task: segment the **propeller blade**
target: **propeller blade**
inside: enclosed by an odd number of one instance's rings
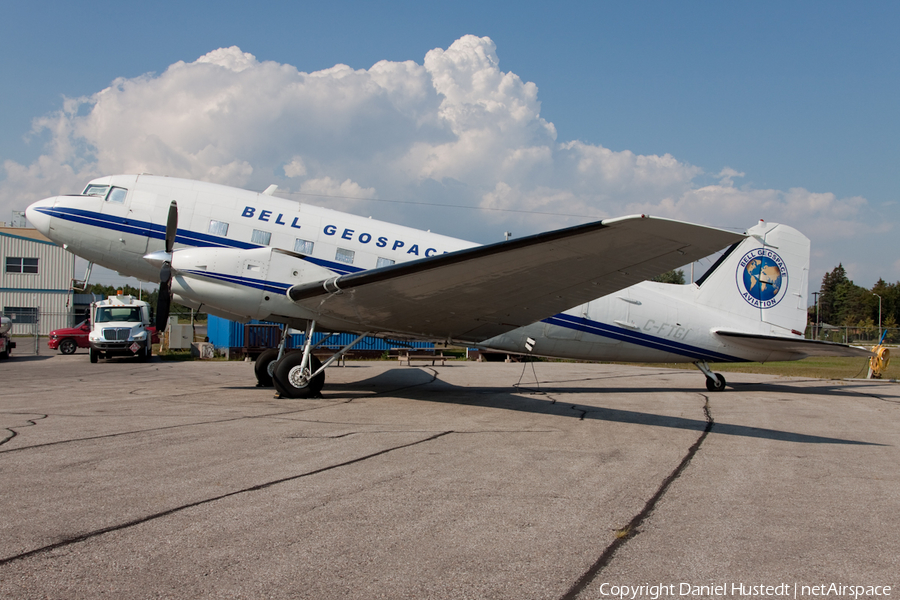
[[[165,235],[165,252],[171,254],[173,250],[177,231],[178,216],[177,205],[176,201],[173,200],[170,205],[168,213]]]
[[[168,280],[161,282],[159,288],[156,315],[156,329],[161,334],[165,331],[167,324],[172,297],[172,294]]]
[[[171,258],[177,232],[178,217],[177,204],[173,199],[169,208],[165,233],[165,256],[160,269],[160,285],[158,295],[156,318],[157,332],[163,332],[166,328],[173,294],[170,285],[172,273],[171,266]]]

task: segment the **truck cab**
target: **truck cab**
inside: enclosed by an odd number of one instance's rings
[[[119,295],[92,303],[90,320],[92,329],[88,337],[91,363],[95,363],[101,358],[108,358],[114,356],[134,356],[143,361],[149,360],[152,354],[153,331],[150,325],[151,320],[149,303],[135,299],[131,295]]]

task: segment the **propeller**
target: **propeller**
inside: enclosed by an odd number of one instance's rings
[[[170,205],[167,219],[165,235],[165,251],[160,270],[160,280],[156,316],[156,327],[158,332],[164,331],[166,327],[173,294],[171,287],[172,268],[171,263],[177,228],[178,214],[176,201],[173,200]]]

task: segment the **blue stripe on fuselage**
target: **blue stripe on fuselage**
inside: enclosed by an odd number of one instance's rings
[[[68,221],[160,240],[165,240],[165,226],[135,219],[118,217],[81,209],[40,207],[36,210],[46,215]],[[194,247],[215,247],[245,249],[263,248],[264,246],[178,228],[175,242]],[[303,259],[341,275],[358,272],[364,269],[345,264],[307,256]]]
[[[698,360],[717,362],[746,362],[746,359],[716,352],[699,347],[654,336],[638,331],[633,331],[620,327],[608,325],[600,322],[564,314],[559,314],[543,320],[543,322],[560,327],[576,330],[665,352],[689,357]]]
[[[274,293],[285,294],[292,285],[282,283],[250,278],[236,276],[199,270],[187,270],[184,272],[197,276],[205,277],[244,286],[258,289]]]

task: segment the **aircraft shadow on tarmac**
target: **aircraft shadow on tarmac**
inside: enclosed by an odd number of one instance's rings
[[[630,388],[561,387],[551,383],[518,388],[506,385],[471,387],[461,387],[433,377],[432,373],[419,369],[393,369],[361,381],[329,384],[325,391],[325,398],[336,394],[341,397],[368,397],[388,395],[411,400],[476,406],[572,418],[673,428],[701,432],[705,430],[708,424],[705,419],[695,419],[567,402],[554,402],[553,396],[567,394],[604,394],[612,398],[624,394],[671,393],[701,393],[697,388],[648,387]],[[710,433],[797,443],[884,446],[882,444],[725,423],[714,422]],[[761,391],[858,397],[858,393],[843,393],[830,387],[817,388],[815,392],[788,386],[745,384],[742,389],[758,387]]]

